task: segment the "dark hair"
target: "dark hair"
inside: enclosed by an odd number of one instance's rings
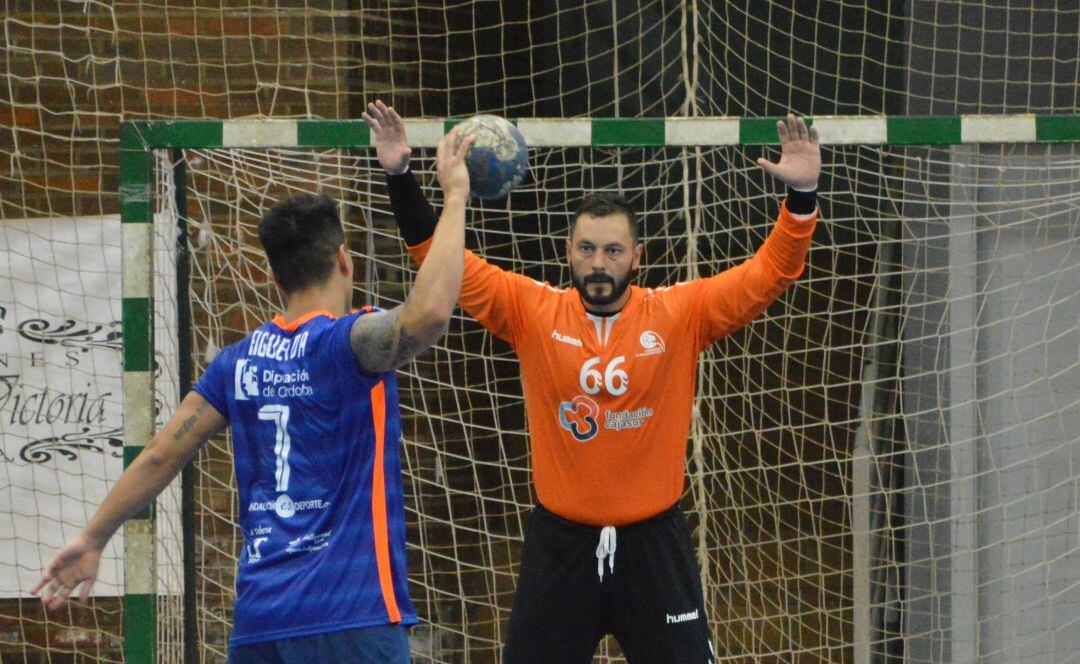
[[[634,242],[638,242],[638,228],[639,224],[637,214],[624,197],[618,194],[607,192],[599,192],[588,195],[579,205],[575,211],[570,224],[569,233],[572,237],[578,221],[584,215],[602,217],[620,213],[627,217],[630,234]]]
[[[259,240],[268,258],[274,277],[285,293],[290,294],[322,282],[328,278],[334,269],[336,251],[345,241],[344,232],[338,215],[336,202],[324,195],[301,194],[278,203],[262,216],[258,229]]]

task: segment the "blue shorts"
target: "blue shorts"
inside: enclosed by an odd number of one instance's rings
[[[333,664],[337,663],[376,664],[408,664],[410,660],[407,628],[397,624],[363,627],[229,648],[228,664]]]

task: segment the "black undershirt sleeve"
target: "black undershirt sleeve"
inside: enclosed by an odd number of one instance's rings
[[[787,208],[790,213],[794,214],[803,215],[812,213],[816,210],[817,204],[817,190],[809,191],[798,191],[789,187],[787,198]]]
[[[391,205],[396,222],[407,246],[419,245],[433,236],[438,219],[434,208],[424,195],[413,172],[409,170],[401,174],[387,174],[387,180]]]

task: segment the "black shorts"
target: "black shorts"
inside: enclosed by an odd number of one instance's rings
[[[601,639],[607,634],[615,635],[629,664],[705,664],[714,661],[700,578],[687,523],[678,505],[652,518],[615,529],[615,556],[603,556],[603,578],[598,571],[598,549],[603,529],[568,521],[538,505],[531,515],[526,532],[522,562],[502,660],[504,664],[589,664]]]

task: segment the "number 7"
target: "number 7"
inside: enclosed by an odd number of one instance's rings
[[[258,412],[259,420],[274,421],[276,429],[276,439],[274,451],[276,458],[276,465],[275,478],[277,483],[276,490],[280,492],[287,491],[290,474],[290,469],[288,463],[288,457],[291,445],[289,434],[287,429],[290,409],[288,405],[263,405]]]

